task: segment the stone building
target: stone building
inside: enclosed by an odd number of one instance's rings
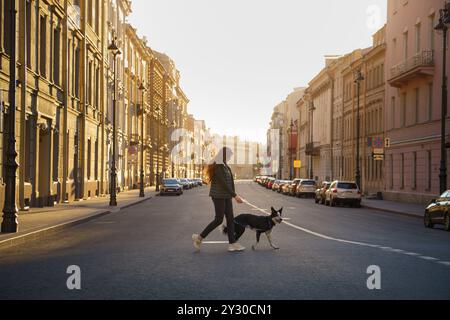
[[[17,203],[20,210],[27,210],[31,207],[52,206],[59,203],[106,196],[109,192],[113,136],[113,93],[116,88],[116,104],[117,150],[116,159],[118,190],[124,190],[140,187],[140,167],[144,166],[146,185],[155,184],[155,175],[169,168],[169,120],[168,105],[174,101],[181,107],[173,119],[178,127],[184,127],[186,120],[188,99],[179,86],[180,73],[167,67],[165,57],[150,48],[146,39],[137,36],[137,30],[127,23],[127,18],[131,12],[131,0],[80,0],[16,1],[18,10],[16,23],[18,27],[15,38],[8,33],[10,22],[10,0],[0,0],[0,76],[1,134],[7,119],[9,76],[9,61],[11,44],[17,46],[17,71],[18,79],[17,96],[16,147],[18,154]],[[107,49],[114,39],[121,52],[116,59],[116,82],[114,82],[114,55]],[[3,170],[0,170],[0,203],[4,201]],[[0,166],[4,163],[3,136],[0,140]],[[141,160],[140,151],[144,151],[144,164]],[[140,90],[143,83],[147,91]]]
[[[425,203],[439,194],[440,140],[441,107],[442,103],[441,88],[442,84],[443,52],[442,36],[434,29],[439,20],[439,10],[443,8],[445,2],[438,0],[423,1],[419,0],[400,1],[396,0],[388,0],[388,17],[386,29],[386,40],[387,44],[385,74],[386,78],[386,109],[384,122],[386,138],[390,139],[390,145],[386,150],[385,170],[386,174],[384,195],[386,199]],[[449,124],[447,111],[447,129]],[[450,70],[446,69],[448,76]]]

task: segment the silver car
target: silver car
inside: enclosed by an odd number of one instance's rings
[[[341,181],[334,181],[326,192],[325,201],[325,205],[333,207],[340,204],[343,205],[348,204],[357,207],[361,207],[362,194],[358,186],[355,182]]]

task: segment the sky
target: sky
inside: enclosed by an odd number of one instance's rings
[[[200,120],[204,120],[213,133],[240,136],[244,139],[265,142],[273,109],[279,103],[296,87],[304,87],[324,66],[324,55],[345,54],[357,48],[369,47],[372,43],[372,36],[386,21],[386,0],[132,0],[132,12],[128,20],[137,29],[140,36],[146,36],[152,49],[165,53],[173,59],[181,73],[181,87],[190,100],[188,111]]]

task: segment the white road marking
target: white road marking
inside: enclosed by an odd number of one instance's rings
[[[433,257],[423,256],[418,257],[424,260],[433,261],[437,261],[440,260]]]
[[[230,242],[226,241],[206,241],[202,242],[202,244],[227,244]]]
[[[409,252],[399,249],[373,244],[362,242],[346,240],[333,237],[322,234],[293,224],[285,221],[283,223],[295,229],[302,231],[306,233],[323,239],[341,243],[355,245],[380,249],[387,252],[417,257],[424,260],[434,262],[450,267],[450,262],[444,262],[436,258],[422,255],[417,253]],[[267,215],[271,215],[267,210],[259,208],[246,200],[243,200],[245,204]]]

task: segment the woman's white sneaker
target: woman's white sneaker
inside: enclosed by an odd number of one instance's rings
[[[230,244],[229,247],[228,251],[231,252],[241,252],[245,250],[246,248],[241,245],[238,243],[233,243],[235,244]]]
[[[192,238],[194,247],[196,248],[194,249],[200,250],[201,245],[202,241],[201,236],[197,234],[193,234]]]

